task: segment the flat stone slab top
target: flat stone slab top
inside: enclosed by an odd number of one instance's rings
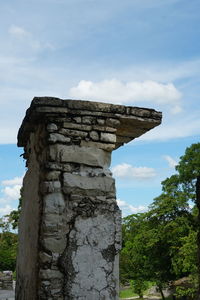
[[[99,143],[99,139],[95,136],[97,132],[102,132],[100,138],[100,142],[104,143],[113,144],[104,149],[110,151],[116,149],[122,145],[140,136],[151,129],[157,126],[161,123],[162,113],[152,109],[143,108],[119,105],[110,104],[98,102],[78,100],[64,100],[52,97],[35,97],[32,102],[30,108],[27,110],[26,115],[20,128],[18,135],[18,147],[25,146],[29,136],[30,132],[34,131],[33,124],[37,124],[44,121],[55,121],[56,116],[63,117],[63,121],[68,116],[77,116],[78,115],[85,120],[80,121],[80,125],[76,124],[77,131],[82,130],[90,132],[89,138],[87,136],[87,143],[90,138],[94,143],[95,139]],[[93,124],[93,118],[99,118],[98,124]],[[70,123],[66,122],[66,128],[70,131]],[[71,124],[71,128],[76,129]],[[78,123],[77,118],[75,123]],[[83,123],[85,124],[83,129]]]

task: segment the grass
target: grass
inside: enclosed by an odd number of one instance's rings
[[[133,293],[131,289],[129,289],[131,288],[120,291],[120,298],[123,298],[121,299],[125,298],[137,296],[137,294]]]
[[[120,291],[120,295],[119,293],[121,299],[126,298],[135,297],[133,296],[138,296],[138,298],[139,298],[138,294],[134,293],[131,288],[126,288],[128,289],[122,290]],[[150,282],[149,280],[148,285],[148,289],[143,293],[146,294],[148,292],[149,288],[150,288],[155,285],[155,282]]]

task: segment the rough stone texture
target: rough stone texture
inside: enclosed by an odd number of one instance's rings
[[[28,169],[24,182],[22,212],[20,219],[19,235],[20,239],[17,266],[16,300],[42,300],[46,299],[69,300],[114,300],[118,299],[118,255],[121,243],[121,214],[116,202],[115,185],[110,169],[111,151],[160,124],[161,120],[161,114],[155,110],[85,101],[63,100],[55,98],[45,97],[41,98],[34,98],[19,131],[18,138],[18,146],[23,146]]]
[[[21,218],[18,253],[21,253],[18,257],[17,273],[18,275],[18,283],[16,287],[17,299],[26,299],[35,300],[37,297],[36,293],[37,285],[38,259],[38,241],[39,237],[40,215],[39,183],[39,163],[37,157],[37,153],[34,151],[35,143],[37,143],[37,133],[31,133],[29,141],[27,144],[27,149],[29,153],[29,168],[24,178],[23,187],[23,196],[26,201],[23,201],[22,206]],[[23,288],[27,286],[30,288]]]
[[[0,290],[13,290],[13,276],[12,271],[3,271],[5,272],[0,272]]]

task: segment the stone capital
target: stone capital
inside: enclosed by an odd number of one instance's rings
[[[49,142],[53,144],[58,143],[66,143],[84,146],[90,146],[109,151],[116,149],[126,143],[140,136],[151,129],[159,125],[161,121],[162,114],[152,109],[110,104],[90,101],[74,100],[63,100],[51,97],[35,97],[32,102],[30,108],[27,110],[26,115],[20,128],[18,135],[18,146],[26,146],[30,133],[38,127],[38,124],[48,124],[47,129],[49,133]]]

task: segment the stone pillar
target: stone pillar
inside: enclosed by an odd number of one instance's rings
[[[115,182],[109,169],[112,151],[160,124],[162,114],[151,109],[147,109],[85,101],[67,100],[62,100],[55,98],[41,97],[43,98],[34,98],[19,131],[18,138],[18,146],[24,147],[24,157],[27,161],[28,169],[23,181],[23,199],[19,230],[19,246],[17,266],[16,300],[61,299],[114,300],[118,299],[118,287],[119,283],[118,260],[121,238],[121,214],[116,202]]]

